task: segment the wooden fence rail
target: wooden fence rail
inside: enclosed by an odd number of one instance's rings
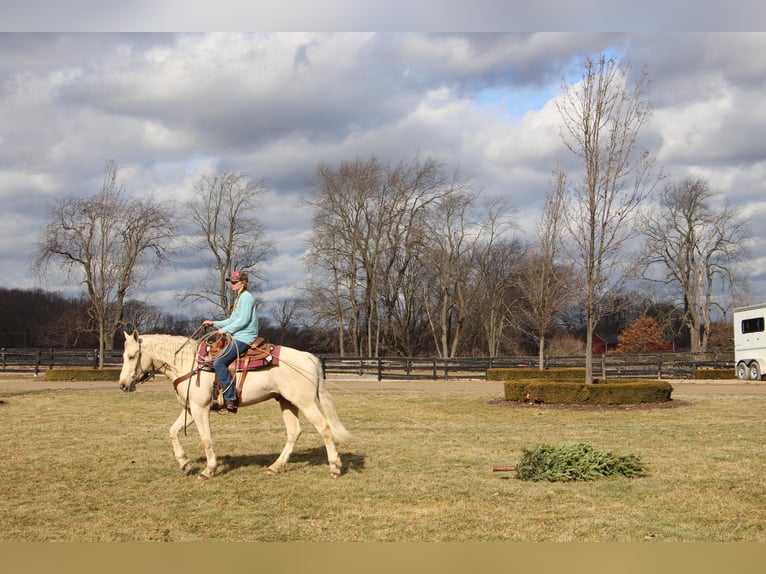
[[[36,376],[43,369],[51,369],[55,367],[88,367],[97,368],[99,363],[99,350],[87,349],[17,349],[1,348],[0,353],[0,367],[3,372],[10,370],[24,372],[33,371]],[[122,350],[110,350],[104,352],[104,367],[119,367],[122,363]]]
[[[374,376],[380,381],[387,379],[485,379],[488,368],[505,368],[538,367],[537,356],[440,358],[424,357],[354,357],[320,356],[326,375],[355,376]],[[693,378],[696,370],[704,368],[731,369],[733,377],[734,361],[733,353],[714,352],[708,353],[668,353],[633,355],[611,354],[593,356],[594,376],[606,379],[633,377],[667,379]],[[98,368],[98,351],[90,349],[12,349],[2,348],[0,352],[0,370],[5,371],[33,371],[36,375],[43,369],[70,366]],[[585,356],[546,357],[546,368],[573,367],[585,368]],[[104,366],[119,367],[122,362],[122,352],[118,350],[105,351]]]
[[[538,357],[521,356],[494,358],[459,358],[345,357],[322,356],[322,362],[326,374],[367,376],[374,375],[378,380],[391,379],[461,379],[470,378],[485,379],[488,368],[506,368],[539,367]],[[734,377],[734,353],[711,352],[707,353],[669,353],[634,355],[601,355],[593,357],[594,376],[606,379],[639,377],[665,379],[694,378],[696,370],[706,368],[731,369]],[[545,366],[549,368],[575,367],[585,368],[585,356],[546,357]]]

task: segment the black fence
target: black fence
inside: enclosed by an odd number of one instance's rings
[[[394,379],[428,379],[432,380],[467,379],[485,379],[487,370],[491,368],[506,368],[539,367],[538,358],[534,356],[522,356],[491,358],[476,358],[472,357],[452,358],[384,357],[380,358],[321,356],[326,376],[374,376],[377,380]],[[616,354],[594,355],[593,360],[593,376],[604,379],[633,377],[667,379],[694,378],[696,370],[705,368],[726,369],[734,369],[734,353],[714,352],[708,353],[667,353],[630,355]],[[0,367],[2,371],[33,372],[37,375],[41,370],[59,367],[99,367],[99,350],[31,349],[0,349]],[[545,366],[550,368],[573,367],[585,368],[585,356],[546,357]],[[104,353],[104,367],[119,367],[122,363],[122,351],[111,350]]]
[[[1,348],[0,353],[0,366],[3,371],[32,372],[36,375],[43,369],[51,369],[55,367],[87,367],[98,368],[99,362],[99,351],[86,349],[73,350],[65,349],[11,349]],[[122,350],[110,350],[104,352],[104,367],[120,367],[122,363]]]
[[[539,366],[538,357],[524,356],[493,358],[408,358],[388,357],[380,358],[358,357],[339,357],[323,356],[322,361],[326,375],[365,376],[375,376],[378,380],[393,379],[485,379],[487,370],[491,368],[535,368]],[[731,369],[734,375],[734,353],[667,353],[630,355],[616,354],[594,355],[593,360],[593,373],[595,377],[606,379],[639,377],[644,378],[673,379],[694,378],[697,369]],[[575,367],[585,368],[585,356],[561,356],[545,358],[545,366],[549,368]]]

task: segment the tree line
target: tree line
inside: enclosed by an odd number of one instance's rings
[[[0,348],[98,349],[98,329],[88,313],[89,302],[86,296],[65,296],[59,293],[40,289],[0,288]],[[609,306],[614,310],[604,313],[597,329],[599,334],[620,345],[619,352],[634,353],[647,353],[689,349],[689,334],[682,319],[683,310],[671,304],[654,302],[641,293],[631,292],[623,294]],[[333,330],[303,320],[310,316],[306,299],[296,299],[264,309],[260,317],[260,332],[267,340],[275,344],[284,344],[328,355],[341,355]],[[124,306],[125,320],[123,327],[128,330],[135,328],[144,333],[164,333],[188,337],[198,329],[202,318],[169,313],[142,300],[129,299]],[[548,356],[583,355],[585,330],[582,310],[563,314],[550,334],[546,351]],[[536,354],[539,348],[537,339],[521,325],[512,325],[502,337],[501,351],[494,355],[528,356]],[[708,351],[733,351],[731,324],[724,320],[713,321],[707,347]],[[476,323],[471,323],[466,330],[466,340],[475,342],[484,336]],[[407,356],[435,356],[431,346],[413,349]],[[461,346],[459,356],[490,356],[476,347],[467,348],[465,352]],[[122,348],[121,330],[110,343],[109,348]]]
[[[690,175],[673,180],[656,167],[652,151],[641,147],[639,134],[652,112],[644,92],[649,77],[645,69],[635,75],[628,64],[602,56],[586,60],[580,81],[563,83],[558,105],[563,146],[581,166],[571,174],[554,166],[534,238],[520,238],[511,199],[488,202],[458,170],[427,156],[387,163],[374,156],[318,165],[307,202],[314,214],[304,259],[308,275],[302,296],[260,309],[264,325],[280,342],[297,344],[316,351],[359,356],[440,356],[539,354],[541,366],[545,354],[586,354],[586,378],[592,379],[592,342],[596,333],[616,336],[641,317],[653,317],[676,348],[703,351],[717,344],[716,317],[739,302],[744,285],[735,270],[745,256],[751,221],[724,202],[703,177]],[[94,196],[66,195],[51,206],[39,245],[36,267],[63,266],[83,288],[83,297],[58,306],[81,316],[64,323],[78,327],[81,335],[51,329],[61,343],[77,345],[91,332],[102,350],[114,344],[125,325],[140,325],[146,330],[194,332],[196,320],[167,317],[139,298],[147,273],[184,253],[194,252],[197,277],[180,298],[203,303],[225,316],[234,304],[224,279],[233,268],[248,270],[256,291],[276,246],[264,238],[264,225],[258,218],[258,207],[269,187],[242,172],[217,172],[201,176],[181,206],[126,193],[119,180],[120,165],[109,159],[101,188]],[[3,319],[3,332],[38,332],[11,329]]]

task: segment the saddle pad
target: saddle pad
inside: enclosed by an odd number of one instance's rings
[[[248,371],[266,367],[277,366],[279,363],[280,346],[269,345],[270,353],[267,357],[255,358],[246,356],[239,358],[236,362],[236,371],[241,372],[247,369]]]

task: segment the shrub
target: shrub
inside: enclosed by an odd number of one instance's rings
[[[46,370],[45,375],[46,380],[53,381],[118,381],[121,369],[117,368],[108,368],[102,369],[84,368],[68,367],[66,368],[56,368]]]
[[[703,368],[694,370],[694,379],[737,379],[734,369],[723,369]]]
[[[532,379],[541,380],[584,380],[585,376],[585,368],[571,367],[573,368],[557,368],[541,370],[534,368],[492,368],[487,370],[487,380],[503,381],[504,380],[528,380]]]
[[[510,401],[540,403],[610,405],[652,403],[671,401],[672,385],[665,381],[633,379],[625,379],[604,383],[588,384],[581,382],[562,382],[545,380],[509,381],[504,382],[505,399]]]
[[[524,448],[522,458],[516,469],[517,477],[522,480],[559,482],[586,481],[619,475],[630,477],[641,476],[645,471],[645,466],[637,455],[619,455],[597,449],[585,442],[559,447],[543,444],[532,450]]]

